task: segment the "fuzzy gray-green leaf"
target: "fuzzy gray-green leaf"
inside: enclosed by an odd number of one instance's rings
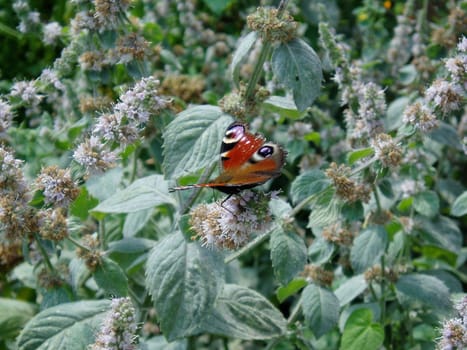
[[[223,263],[221,257],[214,252],[201,247],[195,243],[188,243],[180,232],[168,236],[157,244],[152,250],[147,262],[146,273],[146,284],[149,292],[152,296],[160,324],[162,330],[169,341],[186,336],[197,334],[201,331],[198,326],[214,303],[222,286],[220,275],[223,271]]]
[[[163,165],[166,178],[176,178],[189,173],[194,173],[220,159],[219,152],[221,143],[227,126],[232,122],[232,118],[228,115],[224,114],[218,106],[202,105],[189,108],[178,115],[167,127],[164,134],[164,160]]]
[[[322,77],[322,71],[321,62],[318,56],[312,48],[305,42],[298,37],[288,42],[282,43],[274,49],[272,57],[272,70],[278,81],[293,92],[294,100],[298,110],[302,111],[309,107],[318,96],[320,92]]]

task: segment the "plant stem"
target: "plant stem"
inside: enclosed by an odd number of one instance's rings
[[[256,64],[250,80],[248,84],[245,96],[245,101],[248,103],[253,97],[254,92],[257,84],[260,78],[263,68],[264,63],[269,55],[271,50],[272,45],[272,41],[264,41],[260,53],[258,60]],[[281,0],[278,6],[278,12],[277,16],[280,18],[284,12],[289,0]]]
[[[384,253],[381,257],[381,289],[380,308],[381,309],[380,322],[382,324],[384,324],[385,318],[385,311],[386,306],[385,301],[384,295],[385,297],[385,290],[384,292],[385,286],[385,262]]]
[[[99,237],[99,241],[101,250],[105,250],[105,219],[101,219],[100,221],[99,219],[99,231],[98,229]]]
[[[54,272],[55,271],[54,267],[51,262],[48,255],[39,238],[37,234],[35,234],[34,236],[35,242],[36,240],[37,245],[47,267],[50,272]]]
[[[91,249],[90,248],[83,245],[79,242],[70,236],[69,236],[66,238],[76,246],[82,249],[87,251],[91,251]]]
[[[261,51],[250,80],[248,84],[247,89],[245,95],[245,100],[247,104],[251,100],[252,100],[255,89],[261,75],[263,68],[264,63],[266,59],[269,55],[272,43],[270,42],[264,42]]]
[[[277,227],[277,225],[270,230],[266,233],[257,237],[252,241],[237,251],[228,256],[224,259],[224,263],[227,264],[238,258],[240,256],[252,250],[257,246],[269,238],[269,237],[272,233]]]
[[[300,298],[297,303],[294,307],[287,321],[287,323],[289,326],[293,324],[298,317],[299,313],[301,310],[302,303]]]

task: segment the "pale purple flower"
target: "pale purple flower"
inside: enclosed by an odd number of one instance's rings
[[[83,142],[78,146],[74,152],[73,157],[75,161],[82,165],[86,167],[88,171],[95,172],[99,172],[107,170],[115,165],[117,158],[115,153],[106,149],[104,144],[100,142],[99,138],[92,136]]]
[[[6,131],[11,125],[12,120],[13,118],[13,114],[11,110],[11,107],[8,102],[1,100],[0,101],[0,135]]]
[[[419,102],[414,103],[414,104],[407,106],[403,113],[402,119],[404,123],[412,125],[416,128],[423,132],[428,132],[438,127],[439,122],[434,114],[430,110],[426,105]]]
[[[10,93],[11,96],[18,98],[28,105],[33,106],[38,106],[42,99],[44,97],[38,93],[34,81],[19,81],[14,83]]]
[[[463,36],[462,37],[459,42],[457,46],[458,51],[461,52],[467,52],[467,37]]]
[[[56,71],[52,69],[48,68],[47,68],[42,71],[42,72],[39,78],[44,83],[53,85],[57,90],[63,91],[65,90],[65,86],[60,80]]]
[[[268,205],[269,199],[276,195],[275,193],[267,194],[250,191],[244,191],[240,194],[231,196],[227,199],[221,202],[216,202],[208,204],[202,204],[193,209],[190,220],[190,224],[195,233],[195,237],[199,237],[203,246],[221,249],[236,249],[246,244],[250,239],[250,235],[254,232],[263,232],[269,228],[272,220]]]
[[[56,43],[58,39],[61,35],[62,27],[58,22],[51,22],[43,26],[43,42],[47,45],[52,45]]]
[[[76,184],[73,180],[69,169],[61,169],[56,166],[51,166],[43,168],[36,181],[37,187],[43,191],[45,204],[52,204],[58,207],[68,207],[73,200],[78,196],[79,190]]]
[[[90,347],[91,350],[135,350],[136,348],[135,342],[137,337],[136,333],[137,329],[135,314],[136,314],[135,309],[129,297],[112,299],[111,306],[111,310],[103,321],[102,326],[98,334],[94,343]]]
[[[437,79],[425,92],[425,98],[427,102],[431,102],[436,107],[442,110],[443,113],[448,113],[455,110],[459,109],[462,104],[463,96],[463,91],[462,87],[454,82],[450,82],[441,79]]]

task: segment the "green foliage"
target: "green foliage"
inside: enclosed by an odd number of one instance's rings
[[[25,350],[32,349],[82,349],[93,342],[95,334],[103,318],[108,310],[109,301],[105,300],[89,300],[62,304],[45,310],[38,314],[29,321],[24,328],[18,338],[18,347]]]
[[[466,70],[465,1],[436,2],[404,1],[275,1],[277,8],[258,9],[258,2],[225,0],[179,1],[62,1],[0,1],[0,145],[0,349],[216,349],[225,348],[346,350],[455,348],[449,327],[465,317],[465,286],[467,282],[465,237],[467,208],[465,138]],[[181,186],[208,182],[220,175],[234,194],[207,188]],[[251,135],[225,132],[233,121],[244,123]],[[105,339],[117,339],[117,344],[104,344]]]

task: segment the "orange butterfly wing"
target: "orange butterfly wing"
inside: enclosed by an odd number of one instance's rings
[[[286,153],[279,145],[268,142],[260,135],[255,135],[247,131],[245,125],[234,121],[227,129],[221,147],[221,160],[222,170],[219,176],[209,182],[187,186],[176,187],[172,190],[181,190],[196,187],[210,187],[229,194],[237,193],[244,189],[251,188],[263,183],[272,178],[280,175],[281,169],[285,163]]]

